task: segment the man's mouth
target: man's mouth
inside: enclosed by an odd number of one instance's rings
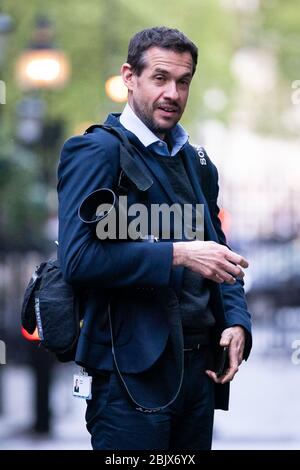
[[[167,105],[161,105],[156,108],[162,111],[167,114],[171,115],[172,114],[178,113],[178,107]]]

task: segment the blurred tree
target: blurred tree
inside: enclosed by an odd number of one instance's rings
[[[33,153],[13,143],[2,149],[0,157],[0,224],[2,228],[0,238],[0,252],[6,252],[14,250],[28,251],[33,249],[40,250],[44,249],[43,238],[43,226],[45,222],[47,213],[46,200],[46,189],[39,180],[36,162],[38,157]]]
[[[14,83],[14,70],[16,58],[29,43],[35,14],[46,14],[56,24],[56,43],[69,55],[72,65],[72,80],[65,90],[43,93],[46,101],[51,97],[49,112],[51,117],[62,118],[66,123],[66,136],[72,134],[81,122],[92,122],[103,120],[108,111],[121,110],[122,106],[111,103],[104,93],[104,84],[107,77],[118,73],[121,63],[125,60],[128,40],[134,32],[145,27],[163,24],[183,30],[199,47],[199,68],[192,87],[189,109],[184,122],[190,126],[196,119],[213,116],[227,120],[234,105],[231,100],[235,83],[232,76],[230,66],[231,57],[238,47],[257,44],[261,47],[271,47],[279,62],[279,72],[284,82],[297,78],[300,72],[300,63],[297,57],[298,53],[300,10],[297,6],[297,0],[264,0],[256,3],[261,6],[256,9],[225,8],[225,6],[239,3],[232,0],[211,0],[207,1],[189,0],[183,2],[179,0],[142,2],[135,0],[87,0],[83,3],[79,0],[53,0],[45,4],[40,0],[21,2],[17,0],[3,0],[3,9],[13,17],[15,24],[15,32],[11,40],[8,64],[5,75],[9,98],[7,106],[10,111],[21,95]],[[221,89],[228,98],[227,106],[221,109],[207,107],[201,100],[206,89]],[[11,129],[11,118],[6,126]]]
[[[48,130],[43,152],[36,147],[37,159],[46,158],[47,179],[54,185],[59,143],[52,139],[61,122],[65,126],[59,128],[65,138],[73,134],[78,129],[103,120],[110,111],[121,111],[123,105],[111,102],[105,93],[104,84],[108,77],[119,73],[120,66],[126,59],[128,39],[137,31],[143,28],[162,24],[182,30],[199,46],[199,66],[192,85],[189,106],[182,122],[193,135],[193,125],[210,118],[230,122],[236,108],[241,104],[249,108],[251,116],[249,123],[256,131],[293,134],[295,130],[288,128],[280,117],[283,112],[289,112],[291,89],[291,81],[300,78],[300,64],[298,56],[300,13],[296,0],[249,0],[244,2],[232,0],[209,0],[205,1],[191,0],[179,0],[142,2],[135,0],[63,0],[21,2],[17,0],[2,0],[2,9],[13,17],[15,28],[10,40],[9,54],[3,77],[7,85],[7,104],[1,108],[5,109],[0,132],[3,140],[11,142],[9,154],[0,149],[0,161],[3,170],[2,178],[10,183],[5,185],[9,202],[19,198],[21,206],[15,202],[15,212],[18,206],[18,223],[25,217],[26,210],[22,205],[32,192],[38,194],[36,188],[24,196],[20,188],[27,187],[19,180],[28,178],[27,171],[21,171],[18,163],[9,156],[18,148],[11,141],[15,135],[15,123],[14,112],[16,104],[23,96],[15,81],[15,64],[19,55],[29,44],[36,14],[46,14],[55,26],[55,42],[69,56],[72,67],[72,78],[64,90],[44,90],[40,96],[47,104],[48,109],[46,126]],[[254,68],[254,73],[243,70],[244,65],[239,65],[240,71],[251,76],[260,75],[264,64],[260,69],[261,57],[269,57],[274,60],[276,75],[273,88],[269,87],[259,98],[254,94],[248,93],[248,101],[243,101],[243,95],[238,93],[239,87],[238,78],[232,74],[233,59],[237,52],[249,48],[257,51],[259,59]],[[34,219],[40,209],[28,209]],[[8,218],[16,215],[12,211],[4,217],[9,226]],[[19,150],[19,160],[23,158]],[[44,178],[39,178],[40,185]],[[259,110],[256,105],[259,99]]]
[[[110,76],[119,73],[120,66],[126,59],[128,40],[134,32],[145,27],[164,24],[181,29],[199,45],[200,53],[199,71],[193,85],[190,112],[185,119],[189,124],[202,113],[200,103],[201,94],[206,87],[220,87],[228,91],[232,85],[228,62],[233,50],[235,31],[234,19],[230,13],[222,12],[218,0],[199,2],[195,0],[187,0],[184,4],[178,0],[167,2],[153,1],[149,3],[142,3],[135,0],[87,0],[83,3],[78,0],[53,0],[46,4],[38,0],[32,0],[27,4],[14,0],[4,0],[3,6],[6,11],[13,16],[15,23],[15,33],[11,43],[6,79],[9,84],[9,101],[8,108],[12,108],[22,94],[15,85],[14,76],[15,59],[29,42],[34,20],[36,14],[46,14],[56,24],[56,43],[69,55],[72,65],[72,76],[69,86],[64,90],[52,92],[44,91],[43,98],[47,101],[51,97],[49,108],[50,117],[61,117],[66,123],[66,135],[70,135],[81,122],[92,122],[103,120],[108,112],[121,110],[122,106],[111,103],[104,91],[105,80]],[[11,128],[11,119],[7,125]]]

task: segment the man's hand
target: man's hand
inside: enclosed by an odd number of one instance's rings
[[[224,330],[221,336],[220,345],[221,347],[228,346],[229,348],[229,367],[226,372],[223,376],[218,378],[215,372],[208,370],[206,372],[209,377],[216,383],[220,383],[223,384],[232,380],[237,372],[240,365],[243,359],[243,354],[245,343],[245,332],[243,328],[239,326],[234,326]]]
[[[218,283],[226,282],[233,285],[236,281],[236,278],[244,278],[244,271],[240,268],[247,268],[249,264],[247,260],[240,255],[230,250],[225,246],[212,241],[192,241],[190,242],[178,242],[173,244],[173,265],[175,266],[182,265],[197,273],[201,274],[205,278],[212,280]]]

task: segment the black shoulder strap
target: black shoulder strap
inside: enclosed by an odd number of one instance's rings
[[[196,152],[199,165],[200,181],[202,190],[207,201],[209,201],[212,197],[211,193],[212,173],[210,169],[210,161],[208,156],[204,148],[200,146],[193,146]]]
[[[120,147],[120,161],[121,173],[119,179],[118,185],[119,187],[122,175],[122,171],[132,183],[136,186],[139,191],[145,191],[151,187],[153,183],[151,176],[146,172],[144,167],[142,168],[132,152],[133,146],[125,134],[120,128],[107,125],[102,125],[92,125],[86,130],[84,134],[92,133],[95,128],[99,128],[111,133],[117,137],[120,141],[122,145]]]

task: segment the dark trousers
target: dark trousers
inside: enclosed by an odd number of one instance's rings
[[[208,354],[207,347],[185,352],[185,367],[184,378],[181,390],[175,402],[162,411],[154,413],[146,413],[138,411],[128,396],[120,379],[116,373],[93,376],[92,400],[87,401],[87,409],[86,414],[87,428],[91,435],[92,448],[95,450],[207,450],[211,448],[214,407],[214,391],[213,383],[205,373]],[[163,384],[164,377],[159,378]],[[155,372],[155,367],[151,373]]]

